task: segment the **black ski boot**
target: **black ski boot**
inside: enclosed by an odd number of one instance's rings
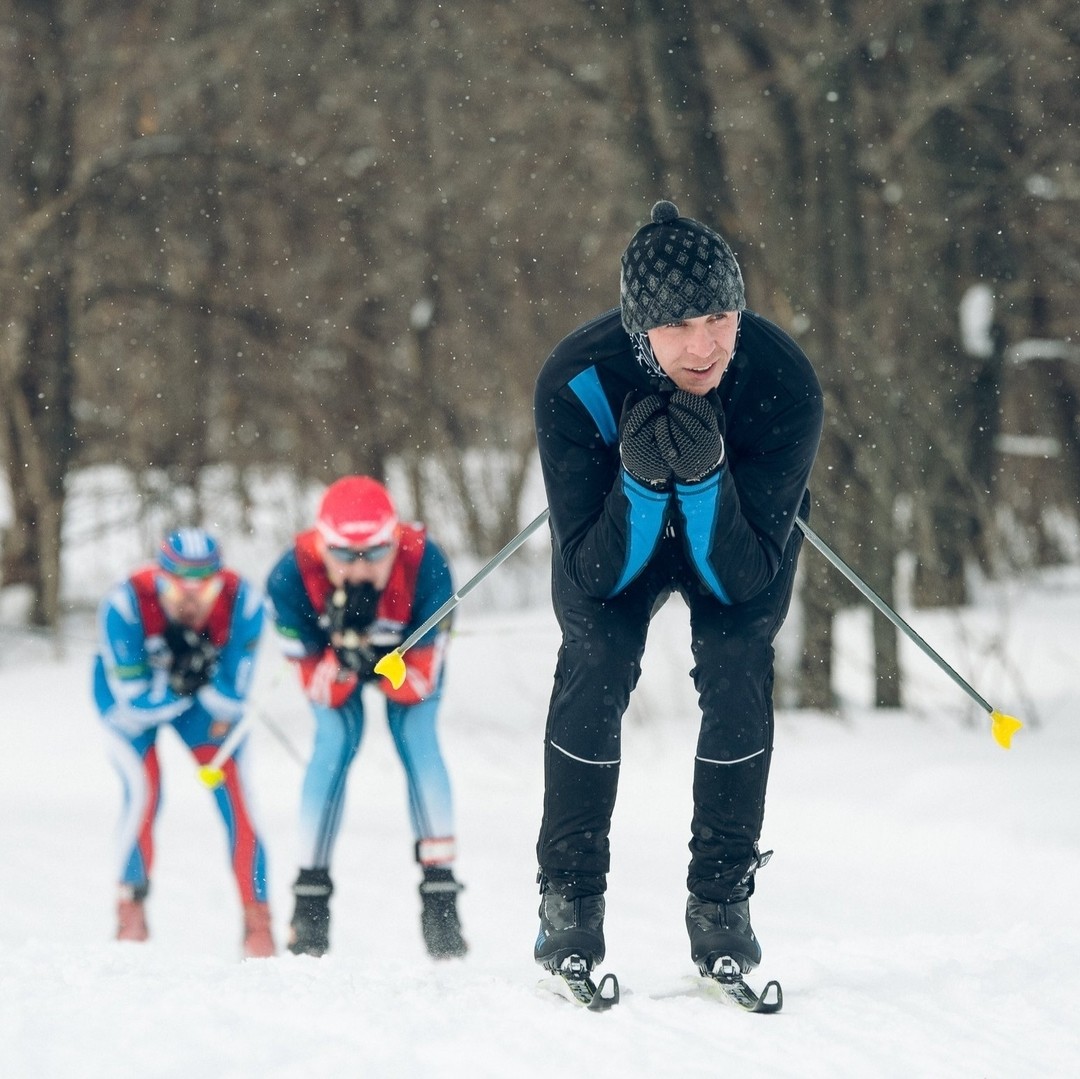
[[[687,899],[686,924],[690,939],[692,958],[704,975],[713,973],[718,961],[724,957],[729,957],[735,961],[744,975],[754,969],[761,961],[761,949],[751,927],[748,898],[734,899],[726,903],[703,900],[691,894]]]
[[[301,869],[293,887],[296,903],[290,929],[288,948],[293,954],[320,957],[329,949],[329,899],[333,891],[333,885],[327,869]]]
[[[457,907],[457,896],[464,886],[455,880],[452,870],[447,867],[424,867],[424,881],[418,886],[422,902],[421,919],[421,928],[426,947],[431,957],[438,959],[463,957],[467,951],[467,945],[462,936]]]
[[[753,857],[732,872],[734,882],[725,901],[719,902],[689,894],[686,910],[686,924],[690,940],[692,958],[703,975],[714,974],[719,959],[730,957],[745,975],[761,962],[761,949],[750,923],[749,898],[754,892],[754,874],[772,858],[772,850],[761,854],[755,845]]]
[[[578,956],[586,962],[590,972],[605,957],[605,943],[603,929],[605,910],[605,898],[603,894],[587,895],[569,901],[556,891],[544,891],[539,908],[540,926],[534,949],[534,960],[552,972],[556,971],[572,956]]]

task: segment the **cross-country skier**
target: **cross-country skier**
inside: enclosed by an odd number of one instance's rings
[[[233,570],[224,567],[218,541],[201,528],[183,528],[165,537],[155,563],[141,568],[111,591],[99,608],[99,649],[94,668],[94,695],[107,736],[108,751],[123,783],[123,809],[120,829],[121,861],[117,940],[146,941],[148,933],[144,904],[150,885],[154,850],[153,831],[161,796],[161,779],[156,745],[159,728],[170,725],[202,766],[209,763],[235,723],[242,719],[264,617],[263,596]],[[213,793],[227,829],[231,863],[243,906],[243,956],[251,958],[275,955],[267,896],[266,852],[252,819],[243,766],[245,755],[243,744],[223,766],[224,780]]]
[[[788,610],[801,536],[794,519],[809,512],[808,482],[822,429],[822,395],[811,365],[796,343],[775,325],[746,308],[742,275],[729,246],[717,233],[661,200],[622,257],[621,306],[584,324],[558,344],[540,373],[535,394],[535,424],[553,535],[553,600],[562,635],[545,735],[545,796],[537,850],[542,900],[535,960],[554,971],[576,954],[592,969],[605,955],[604,920],[610,825],[619,773],[621,720],[637,680],[651,616],[674,590],[688,604],[701,721],[695,757],[686,921],[692,958],[704,974],[713,974],[727,955],[746,973],[760,961],[761,950],[751,928],[748,900],[766,857],[758,848],[773,741],[773,640]]]
[[[387,489],[369,476],[348,476],[334,482],[321,497],[315,527],[301,533],[270,574],[268,588],[280,641],[287,657],[294,661],[315,717],[314,748],[303,783],[300,814],[301,867],[294,888],[296,902],[288,947],[293,953],[320,956],[329,948],[329,899],[334,889],[329,870],[342,814],[348,772],[359,747],[365,725],[364,687],[370,685],[385,695],[390,732],[405,773],[416,860],[421,865],[421,931],[431,957],[460,957],[466,952],[457,910],[458,883],[454,877],[455,835],[450,782],[436,734],[443,681],[443,663],[449,632],[448,620],[437,625],[406,654],[406,678],[399,690],[374,673],[374,665],[452,596],[451,574],[445,556],[421,525],[401,522]]]

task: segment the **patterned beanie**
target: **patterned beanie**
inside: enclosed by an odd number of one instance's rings
[[[198,580],[210,577],[221,571],[223,565],[221,548],[216,539],[202,528],[188,527],[173,531],[164,538],[158,552],[157,561],[159,568],[173,576]]]
[[[746,307],[743,279],[737,262],[727,243],[713,230],[693,219],[681,217],[676,205],[663,199],[652,207],[650,222],[640,228],[631,240],[622,257],[621,288],[621,316],[624,329],[631,334],[640,333],[668,323],[723,311],[741,311]]]

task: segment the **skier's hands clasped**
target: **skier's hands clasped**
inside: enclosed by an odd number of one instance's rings
[[[620,454],[624,467],[635,479],[658,490],[667,487],[673,479],[683,484],[699,482],[714,474],[723,462],[725,454],[724,435],[725,419],[721,403],[715,391],[700,396],[678,388],[669,395],[652,394],[632,404],[629,396],[624,404],[620,427]]]
[[[678,388],[670,396],[664,421],[658,424],[656,430],[657,443],[661,456],[679,483],[694,483],[705,479],[717,471],[723,462],[725,454],[724,435],[725,419],[721,403],[715,391],[702,395],[697,395]]]
[[[169,686],[178,696],[192,696],[212,679],[218,660],[218,650],[211,641],[194,630],[175,623],[169,623],[163,636],[170,653]]]

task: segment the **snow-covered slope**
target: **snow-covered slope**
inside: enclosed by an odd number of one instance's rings
[[[471,952],[465,961],[435,964],[422,951],[404,782],[381,721],[371,723],[355,768],[334,872],[332,951],[325,959],[238,961],[239,913],[209,796],[173,737],[162,737],[165,801],[150,906],[152,942],[113,944],[113,830],[119,784],[107,766],[88,693],[90,623],[73,623],[60,659],[38,639],[5,631],[0,642],[0,1075],[34,1077],[548,1076],[564,1072],[635,1079],[670,1075],[1023,1077],[1073,1075],[1080,1057],[1080,735],[1074,649],[1080,624],[1080,583],[1068,577],[1013,593],[1005,609],[996,592],[961,621],[949,615],[918,616],[920,632],[957,663],[982,654],[981,667],[965,670],[999,708],[1020,713],[1030,699],[1042,724],[1017,735],[1010,753],[993,744],[982,716],[927,662],[905,652],[912,673],[912,709],[875,713],[862,706],[866,615],[853,612],[841,641],[844,718],[781,712],[764,840],[777,854],[760,877],[752,913],[766,955],[755,982],[779,978],[785,989],[785,1011],[774,1017],[749,1016],[706,996],[691,964],[682,919],[695,721],[684,609],[676,599],[654,624],[644,677],[628,716],[608,894],[608,964],[623,983],[623,1003],[605,1015],[588,1014],[549,992],[530,955],[537,922],[534,847],[541,801],[542,734],[557,638],[551,615],[542,608],[518,616],[464,609],[452,653],[443,736],[458,799],[461,908]],[[284,936],[295,869],[293,825],[302,769],[264,722],[251,742],[262,823],[271,854],[272,895],[278,940]],[[267,640],[255,694],[255,708],[302,754],[309,734],[307,712],[290,674]],[[1023,680],[965,643],[1007,616],[1004,655]]]

